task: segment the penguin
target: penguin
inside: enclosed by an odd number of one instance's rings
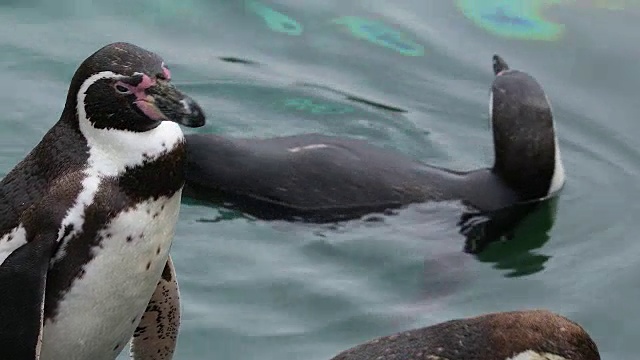
[[[372,340],[343,351],[330,360],[364,360],[373,359],[382,360],[401,359],[468,360],[600,360],[599,350],[590,335],[578,324],[558,314],[545,310],[521,310],[517,311],[491,313],[473,317],[452,320],[426,327],[406,331]]]
[[[408,157],[397,151],[378,147],[363,140],[318,134],[304,134],[261,139],[235,138],[213,134],[187,134],[187,164],[185,196],[195,200],[211,202],[241,211],[259,219],[299,221],[322,223],[348,220],[404,207],[410,204],[437,201],[460,201],[475,213],[500,213],[498,217],[505,218],[503,209],[552,197],[563,188],[565,177],[550,102],[540,84],[530,74],[510,68],[501,56],[493,55],[494,78],[489,95],[489,122],[493,137],[495,159],[492,167],[465,171],[452,170],[426,164]],[[519,211],[536,206],[519,206]]]
[[[0,359],[31,360],[115,359],[130,340],[133,359],[172,359],[180,320],[179,295],[175,271],[169,253],[179,213],[184,177],[186,153],[184,136],[180,126],[199,127],[205,125],[205,115],[197,102],[172,85],[170,71],[159,55],[130,43],[119,42],[103,46],[80,64],[71,80],[64,108],[59,119],[34,148],[0,181],[0,330]]]

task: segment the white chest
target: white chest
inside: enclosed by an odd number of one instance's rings
[[[157,284],[167,260],[179,212],[181,190],[170,198],[162,197],[155,201],[145,202],[116,216],[99,235],[103,237],[101,244],[92,249],[94,257],[85,267],[83,276],[75,280],[69,291],[60,301],[56,318],[45,321],[41,354],[41,360],[115,359],[131,337]]]

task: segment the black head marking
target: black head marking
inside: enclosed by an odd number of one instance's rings
[[[71,89],[77,91],[83,81],[92,75],[104,71],[110,71],[127,76],[131,76],[137,72],[141,72],[151,76],[156,76],[161,77],[163,74],[162,64],[163,60],[160,56],[152,52],[132,44],[121,42],[117,42],[102,47],[82,62],[73,78],[71,85]]]
[[[499,55],[495,54],[493,57],[493,66],[494,74],[497,75],[501,72],[506,70],[510,70],[508,65],[503,58],[502,59]]]
[[[196,127],[204,125],[204,114],[197,103],[170,84],[170,74],[161,57],[154,53],[132,44],[119,42],[107,45],[100,49],[83,61],[74,75],[70,85],[65,108],[66,118],[76,119],[76,110],[85,112],[93,127],[101,129],[115,129],[139,132],[147,131],[156,127],[163,121],[168,120],[177,122],[187,126]],[[79,95],[84,98],[78,100]]]
[[[549,190],[554,172],[555,160],[555,134],[551,107],[541,85],[531,76],[524,72],[516,70],[510,70],[495,77],[491,90],[492,100],[492,116],[491,121],[493,132],[495,155],[494,171],[498,174],[525,199],[539,198],[545,196]],[[499,56],[494,56],[494,71],[499,72],[509,68]]]
[[[65,107],[69,107],[75,111],[77,93],[85,80],[98,73],[109,71],[129,77],[134,76],[134,73],[142,73],[152,76],[157,76],[163,74],[162,67],[163,60],[156,54],[129,43],[120,42],[107,45],[103,47],[84,60],[78,68],[75,73],[70,84]],[[132,85],[137,85],[134,78],[127,81]]]

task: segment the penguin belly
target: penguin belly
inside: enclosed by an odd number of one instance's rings
[[[104,239],[92,249],[93,258],[84,264],[81,275],[74,280],[68,290],[57,302],[54,314],[45,314],[44,327],[42,337],[41,360],[112,360],[116,358],[131,338],[145,311],[148,303],[156,287],[168,257],[180,208],[181,190],[169,197],[161,197],[143,202],[115,216],[98,235]],[[45,302],[56,301],[46,297]],[[58,261],[64,261],[64,256]]]

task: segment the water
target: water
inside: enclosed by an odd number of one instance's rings
[[[106,43],[126,40],[160,53],[171,67],[175,83],[197,99],[208,113],[209,125],[196,131],[243,136],[269,136],[313,132],[359,137],[434,164],[463,169],[485,166],[492,162],[492,146],[486,118],[492,54],[499,53],[514,67],[530,72],[543,84],[553,105],[568,182],[558,202],[555,223],[551,224],[547,213],[538,213],[521,226],[513,243],[497,244],[479,256],[463,255],[452,209],[446,206],[415,206],[381,222],[352,222],[334,227],[255,221],[189,200],[183,205],[173,253],[182,291],[183,323],[176,359],[327,359],[342,350],[376,336],[485,312],[547,307],[580,323],[593,335],[605,359],[635,359],[637,335],[640,331],[637,305],[640,244],[633,234],[640,209],[638,101],[640,49],[635,38],[640,5],[632,1],[546,1],[557,5],[540,11],[538,2],[476,1],[475,9],[468,1],[337,1],[285,0],[249,3],[238,0],[140,1],[135,4],[122,0],[110,2],[63,0],[57,2],[4,0],[0,5],[0,145],[0,175],[4,175],[37,143],[61,112],[70,78],[81,61]],[[383,108],[348,99],[348,95],[388,106]],[[367,41],[367,34],[377,34],[378,42]],[[539,13],[526,19],[527,11]]]

